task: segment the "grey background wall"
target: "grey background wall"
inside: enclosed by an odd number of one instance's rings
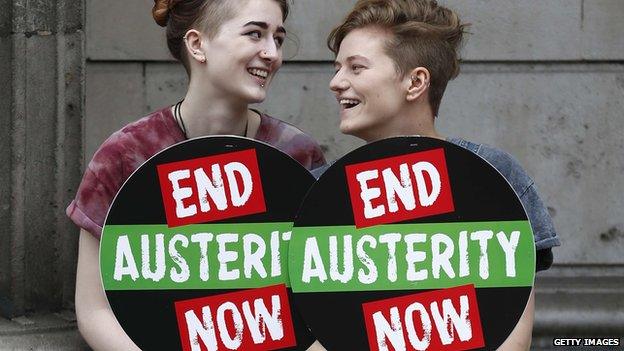
[[[83,343],[75,331],[75,318],[72,311],[77,243],[75,228],[65,217],[63,209],[71,199],[81,177],[82,145],[82,124],[84,113],[84,2],[71,0],[63,1],[0,0],[0,349],[47,349],[80,348]]]
[[[552,216],[563,246],[555,250],[555,266],[537,278],[537,306],[534,344],[536,349],[547,349],[554,336],[605,335],[624,336],[624,195],[624,115],[624,0],[446,0],[440,2],[457,10],[472,27],[463,54],[462,74],[449,85],[442,104],[438,124],[442,134],[494,145],[513,154],[533,177]],[[86,61],[82,129],[82,146],[76,146],[72,155],[86,163],[105,138],[120,127],[160,107],[175,103],[184,95],[186,82],[184,70],[169,57],[164,40],[164,31],[151,19],[152,0],[86,0],[84,15],[86,34],[83,57]],[[259,108],[298,126],[312,135],[321,143],[328,159],[335,159],[362,143],[337,131],[338,107],[327,86],[333,72],[331,55],[324,44],[327,33],[346,13],[355,0],[296,0],[286,28],[294,37],[285,48],[286,61],[266,100]],[[24,311],[71,309],[75,245],[48,254],[61,255],[66,263],[53,272],[62,276],[46,284],[44,289],[55,288],[65,292],[59,299],[37,305],[37,297]],[[77,229],[67,229],[70,233],[55,233],[70,241],[77,236]],[[12,278],[0,276],[0,286]],[[75,186],[75,177],[67,181]],[[13,125],[20,120],[13,115]],[[33,289],[21,288],[28,293]]]

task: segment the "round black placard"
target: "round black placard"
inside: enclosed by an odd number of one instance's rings
[[[375,142],[356,149],[333,164],[309,190],[295,221],[289,252],[289,272],[296,305],[314,334],[328,350],[425,350],[496,349],[509,335],[524,311],[533,284],[535,264],[535,247],[531,227],[520,201],[507,181],[493,166],[472,152],[446,141],[421,137],[398,137]]]
[[[127,334],[142,350],[210,350],[218,348],[252,349],[306,350],[314,340],[299,314],[288,303],[291,299],[286,266],[293,219],[303,197],[314,181],[314,177],[298,162],[269,145],[246,138],[214,136],[189,140],[175,145],[153,156],[131,175],[119,191],[110,209],[104,226],[100,252],[100,265],[105,292],[113,312]]]

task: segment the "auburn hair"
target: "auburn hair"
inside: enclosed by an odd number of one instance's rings
[[[337,55],[342,41],[352,31],[359,28],[370,27],[380,28],[390,34],[391,38],[385,44],[385,52],[394,62],[398,73],[403,77],[416,67],[425,67],[430,74],[429,102],[433,112],[437,115],[442,97],[448,82],[459,74],[460,68],[459,64],[460,60],[459,52],[466,29],[470,24],[462,23],[457,13],[445,7],[438,5],[435,0],[359,0],[351,11],[341,23],[331,31],[327,40],[328,48]]]

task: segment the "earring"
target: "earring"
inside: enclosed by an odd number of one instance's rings
[[[418,80],[418,77],[415,76],[411,76],[412,83],[413,82]],[[427,81],[426,84],[427,87],[431,86],[430,85],[430,81]]]
[[[415,85],[418,80],[419,80],[417,76],[411,76],[411,79],[412,85]]]
[[[207,60],[206,59],[205,54],[203,57],[198,60],[203,63]],[[194,56],[195,55],[199,55],[200,52],[198,51],[193,51]]]

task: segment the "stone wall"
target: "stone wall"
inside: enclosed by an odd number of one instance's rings
[[[52,1],[0,0],[0,27],[0,287],[0,349],[79,349],[84,345],[75,330],[73,307],[77,243],[76,229],[65,216],[63,210],[74,194],[82,173],[83,145],[85,43],[84,22],[84,3],[80,1]]]
[[[77,245],[75,228],[64,215],[63,210],[72,197],[81,177],[82,147],[83,143],[82,124],[84,113],[84,54],[83,3],[74,1],[3,1],[0,6],[3,10],[0,28],[0,70],[2,87],[0,94],[0,143],[2,150],[0,154],[0,221],[0,311],[2,316],[17,316],[36,311],[58,310],[64,307],[71,308],[73,303],[76,249]]]

